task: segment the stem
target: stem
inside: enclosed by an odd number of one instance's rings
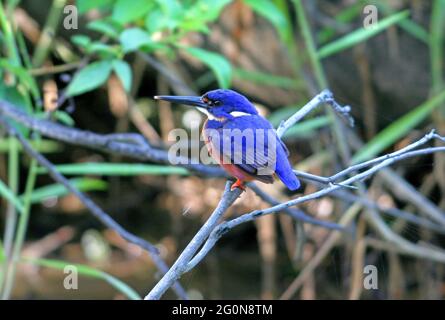
[[[12,202],[8,202],[6,214],[6,222],[4,236],[4,249],[5,259],[4,263],[2,267],[2,275],[0,279],[0,289],[2,289],[4,280],[8,277],[9,271],[9,266],[11,259],[11,254],[13,242],[13,239],[17,221],[17,212],[15,207]],[[18,189],[19,171],[18,167],[19,161],[18,156],[19,152],[18,148],[18,144],[14,139],[10,139],[9,147],[8,160],[9,163],[8,168],[8,181],[9,187],[13,195],[16,196]]]
[[[54,0],[49,13],[48,18],[36,48],[35,53],[33,57],[32,62],[35,67],[41,66],[45,60],[51,47],[53,40],[55,37],[55,33],[63,11],[63,7],[66,5],[66,0]]]
[[[37,173],[37,161],[33,158],[31,162],[26,185],[24,199],[24,210],[20,217],[17,231],[15,239],[14,246],[11,259],[9,259],[9,265],[4,288],[1,298],[3,300],[9,299],[13,286],[15,278],[15,273],[18,261],[19,261],[20,257],[21,250],[23,245],[28,224],[31,206],[31,197],[35,184],[36,177]]]
[[[14,37],[11,26],[6,17],[3,7],[4,6],[0,4],[0,26],[2,30],[4,35],[7,52],[8,57],[11,63],[16,66],[20,65],[20,60],[17,48],[15,44]]]
[[[432,93],[433,95],[441,91],[443,87],[444,83],[443,74],[443,58],[444,52],[443,50],[445,30],[444,32],[445,24],[444,20],[445,18],[445,0],[435,0],[433,4],[432,11],[430,30],[430,37],[429,41],[430,51],[431,71],[432,87]],[[441,114],[445,115],[445,109],[443,109]]]
[[[328,85],[320,60],[318,59],[316,47],[311,33],[310,26],[307,20],[304,10],[303,5],[301,0],[293,0],[298,20],[299,27],[301,28],[302,35],[304,40],[309,57],[312,68],[315,74],[319,89],[326,89]]]

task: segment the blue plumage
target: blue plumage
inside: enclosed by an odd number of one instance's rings
[[[181,97],[163,96],[157,98],[174,102],[193,105],[203,112],[207,114],[209,118],[204,127],[203,133],[212,155],[227,171],[238,179],[234,186],[243,188],[242,182],[255,179],[265,183],[272,183],[274,173],[291,191],[300,188],[300,183],[293,171],[288,159],[289,152],[284,144],[277,135],[270,122],[258,114],[257,110],[247,98],[233,90],[218,89],[209,92],[200,97]]]

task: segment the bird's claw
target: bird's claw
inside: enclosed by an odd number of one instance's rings
[[[237,187],[238,188],[244,192],[246,191],[246,188],[241,180],[237,179],[232,185],[230,189],[232,190],[230,191],[234,191]]]

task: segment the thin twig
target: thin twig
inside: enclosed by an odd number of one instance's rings
[[[354,122],[353,118],[351,117],[349,113],[351,109],[350,106],[341,106],[334,100],[333,95],[331,91],[326,89],[317,95],[312,99],[297,112],[287,120],[281,123],[277,129],[277,135],[280,137],[292,126],[303,118],[313,110],[323,103],[327,103],[338,113],[344,117],[348,120],[350,125],[353,126]]]
[[[361,197],[353,194],[344,190],[338,190],[332,193],[332,195],[337,198],[349,202],[353,203],[357,202],[365,206],[365,207],[377,210],[387,215],[405,220],[418,225],[437,232],[441,234],[445,234],[445,227],[444,227],[425,218],[416,215],[410,212],[396,208],[386,208],[367,198]]]

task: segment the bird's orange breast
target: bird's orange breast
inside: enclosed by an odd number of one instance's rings
[[[207,120],[204,124],[204,127],[202,131],[202,135],[207,148],[211,157],[228,173],[232,176],[240,180],[245,181],[251,181],[255,179],[255,178],[231,162],[229,158],[224,156],[223,154],[219,152],[219,147],[214,145],[214,144],[210,137],[206,133],[206,129]]]

